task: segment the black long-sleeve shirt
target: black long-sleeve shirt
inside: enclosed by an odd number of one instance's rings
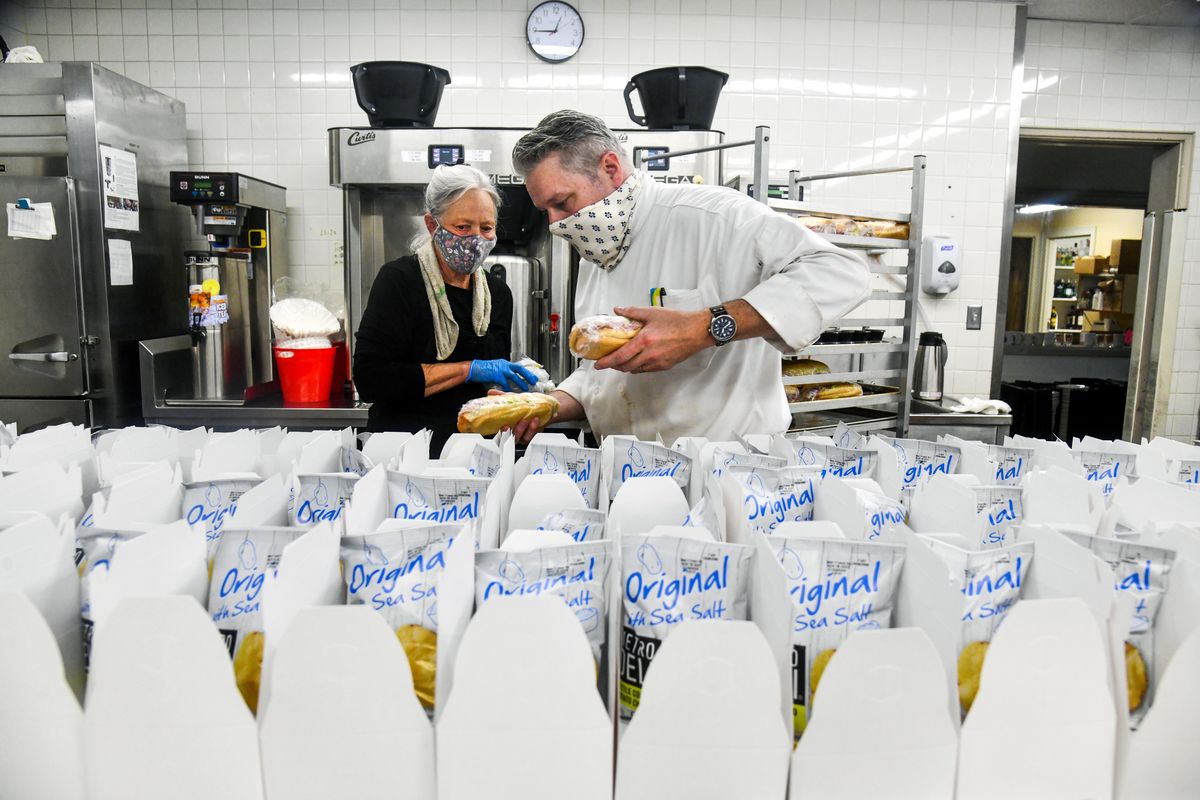
[[[436,457],[448,436],[457,430],[457,412],[466,401],[486,395],[487,386],[468,382],[425,398],[424,364],[438,363],[432,315],[417,257],[407,256],[385,264],[375,279],[357,332],[353,366],[355,384],[361,399],[372,403],[367,428],[372,431],[416,431],[422,428],[432,429],[431,455]],[[443,363],[511,357],[512,295],[504,280],[479,271],[472,280],[486,274],[492,300],[490,323],[484,337],[475,336],[472,320],[473,288],[463,289],[446,284],[447,299],[459,330],[457,345]]]

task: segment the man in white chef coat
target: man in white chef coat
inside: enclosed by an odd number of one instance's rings
[[[535,205],[548,213],[551,233],[566,238],[582,258],[575,300],[575,318],[616,313],[644,324],[632,340],[599,362],[586,361],[553,392],[561,405],[554,422],[586,418],[596,435],[631,434],[643,439],[699,436],[726,441],[737,435],[784,432],[791,420],[781,380],[781,354],[807,346],[867,297],[869,272],[862,258],[832,245],[793,220],[740,193],[724,187],[659,183],[634,168],[614,134],[599,118],[566,109],[547,116],[515,145],[513,159]],[[514,431],[521,442],[536,433],[536,422],[526,421]]]

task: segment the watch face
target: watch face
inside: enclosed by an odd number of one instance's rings
[[[730,315],[722,315],[714,318],[711,323],[710,328],[711,335],[719,342],[727,342],[733,339],[736,332],[736,322]]]
[[[584,26],[580,13],[568,3],[557,0],[550,0],[535,7],[527,19],[527,40],[531,49],[541,59],[554,63],[565,61],[578,53],[584,40]]]

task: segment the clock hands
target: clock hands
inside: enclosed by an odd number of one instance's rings
[[[556,21],[555,28],[551,29],[535,29],[534,33],[535,32],[540,33],[546,33],[553,34],[557,33],[557,31],[561,22],[561,15]]]

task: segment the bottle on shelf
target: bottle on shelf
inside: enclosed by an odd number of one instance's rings
[[[1048,326],[1050,330],[1055,330],[1058,326],[1058,315],[1056,309],[1052,308],[1049,319],[1049,324]]]

